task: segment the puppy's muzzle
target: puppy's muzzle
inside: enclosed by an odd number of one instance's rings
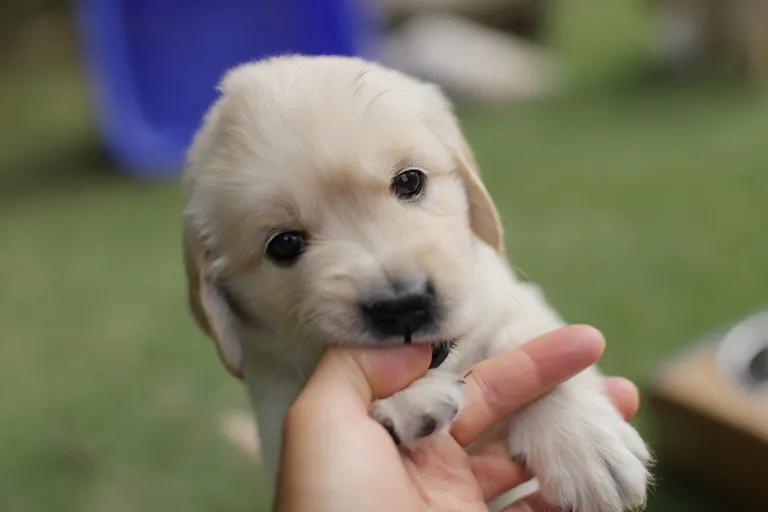
[[[425,286],[422,292],[412,292],[399,293],[393,296],[377,297],[360,305],[365,320],[371,330],[378,335],[384,337],[402,337],[406,343],[410,343],[412,335],[420,330],[424,330],[434,325],[436,313],[436,302],[434,292],[430,286]]]

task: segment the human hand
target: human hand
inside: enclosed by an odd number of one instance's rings
[[[431,350],[429,346],[406,346],[387,349],[357,348],[332,348],[325,353],[304,389],[286,415],[276,509],[280,512],[360,510],[373,511],[440,511],[444,510],[487,511],[486,503],[507,490],[531,478],[524,466],[510,458],[503,439],[492,434],[492,427],[502,419],[598,360],[604,348],[603,336],[590,326],[570,326],[551,332],[497,356],[474,365],[466,377],[467,404],[453,424],[450,434],[437,434],[423,439],[412,449],[398,449],[384,429],[367,415],[373,400],[393,394],[423,374],[429,365]],[[633,416],[638,406],[637,389],[625,379],[609,377],[606,381],[606,391],[626,418]],[[552,510],[534,497],[507,510],[517,512]],[[465,447],[474,442],[468,452]]]

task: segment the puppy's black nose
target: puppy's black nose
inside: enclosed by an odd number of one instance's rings
[[[409,293],[389,298],[378,298],[362,304],[363,315],[371,328],[379,334],[390,336],[404,336],[408,342],[412,333],[433,322],[435,314],[435,302],[434,295],[429,291],[421,293]]]

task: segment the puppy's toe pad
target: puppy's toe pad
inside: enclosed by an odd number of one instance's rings
[[[435,372],[430,372],[427,376],[414,382],[407,388],[386,399],[376,401],[369,414],[386,429],[397,444],[407,444],[412,441],[448,429],[464,403],[463,382],[451,374]]]

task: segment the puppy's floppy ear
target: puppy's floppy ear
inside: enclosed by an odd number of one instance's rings
[[[191,309],[199,325],[213,338],[221,361],[233,376],[243,378],[242,362],[243,356],[241,343],[235,327],[237,321],[214,268],[211,251],[206,248],[199,235],[191,226],[186,225],[183,234],[184,256],[188,285],[188,297]]]
[[[472,154],[469,161],[467,156],[457,152],[455,159],[466,191],[470,218],[470,226],[474,233],[482,240],[498,252],[503,254],[504,248],[503,231],[498,211],[489,193],[480,178]]]
[[[504,253],[503,229],[497,209],[488,191],[480,179],[479,170],[473,153],[461,131],[450,102],[435,85],[427,85],[428,96],[427,107],[427,121],[433,131],[454,153],[454,159],[465,188],[469,208],[470,226],[475,235],[498,252]]]

